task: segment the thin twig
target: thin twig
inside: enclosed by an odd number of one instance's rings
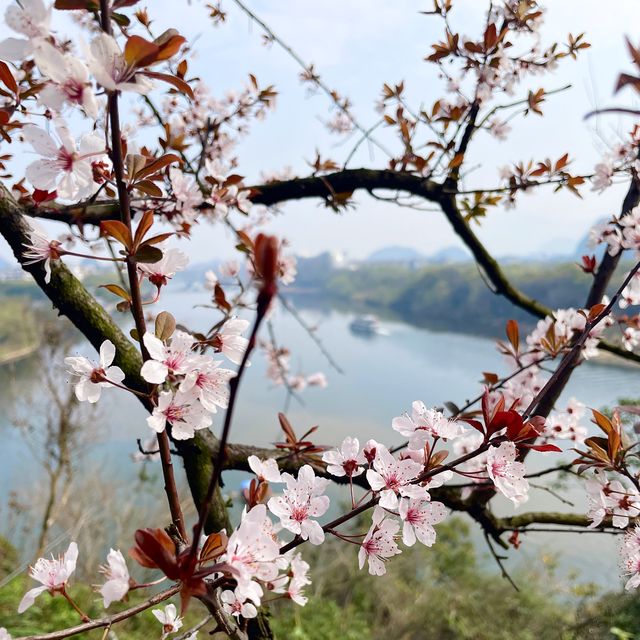
[[[45,634],[26,636],[17,638],[14,640],[58,640],[99,628],[108,627],[132,617],[145,610],[159,603],[164,601],[179,592],[181,586],[177,585],[155,595],[142,603],[113,615],[95,620],[76,626],[54,632]]]
[[[506,570],[502,561],[506,558],[497,554],[496,550],[495,550],[487,532],[488,531],[484,531],[484,537],[487,543],[489,549],[492,555],[499,567],[501,572],[502,577],[506,579],[512,586],[518,593],[520,590],[509,574]]]

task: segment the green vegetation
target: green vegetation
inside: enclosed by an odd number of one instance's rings
[[[438,527],[438,542],[431,550],[418,545],[389,561],[387,575],[377,578],[369,576],[366,570],[358,571],[354,550],[330,541],[315,551],[315,556],[307,550],[305,555],[311,564],[314,583],[308,605],[302,609],[283,602],[273,609],[272,624],[279,637],[303,640],[332,640],[336,638],[386,640],[391,637],[401,640],[603,640],[617,637],[640,638],[640,597],[611,592],[600,599],[593,597],[593,586],[575,583],[569,585],[554,575],[552,564],[544,565],[541,573],[522,569],[511,574],[521,591],[515,591],[493,566],[482,563],[471,542],[467,525],[458,518]],[[624,636],[611,632],[616,627]]]
[[[356,270],[336,270],[328,273],[323,288],[324,294],[339,302],[354,302],[361,307],[381,312],[390,310],[406,321],[419,326],[491,335],[502,334],[506,319],[515,318],[526,328],[531,328],[535,322],[529,314],[515,307],[503,297],[493,294],[483,280],[476,266],[467,263],[458,265],[438,265],[414,269],[398,264],[362,265]],[[505,266],[506,273],[518,288],[553,309],[582,305],[591,281],[575,264],[515,264]]]

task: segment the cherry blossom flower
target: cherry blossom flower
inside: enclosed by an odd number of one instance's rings
[[[201,403],[206,410],[215,413],[218,407],[227,409],[229,398],[229,381],[237,375],[234,371],[228,369],[220,368],[221,361],[214,361],[207,357],[203,356],[195,360],[196,369],[188,372],[180,385],[180,391],[186,392],[192,390],[197,394]]]
[[[607,515],[611,515],[612,526],[624,529],[628,526],[630,518],[634,518],[640,515],[640,495],[634,488],[628,489],[619,480],[615,480],[603,483],[602,490]]]
[[[268,531],[272,528],[272,524],[267,514],[267,507],[263,504],[259,504],[243,514],[241,523],[229,538],[226,552],[220,559],[232,568],[234,575],[239,583],[245,585],[251,582],[254,577],[266,581],[274,580],[278,573],[278,568],[275,562],[279,555],[279,544]]]
[[[489,130],[493,137],[494,137],[498,140],[502,141],[506,140],[511,129],[507,122],[498,120],[493,118],[489,124]]]
[[[308,600],[303,591],[305,586],[312,584],[307,575],[310,567],[308,563],[303,560],[300,552],[292,556],[288,554],[279,558],[281,564],[280,569],[287,572],[280,575],[274,580],[268,584],[269,590],[279,594],[283,594],[300,606],[305,606]]]
[[[369,465],[372,465],[377,453],[378,448],[385,445],[381,445],[375,440],[370,438],[365,444],[363,448],[363,454]]]
[[[636,274],[622,291],[619,301],[619,305],[622,310],[630,306],[640,305],[640,277]]]
[[[621,244],[623,248],[636,251],[640,250],[640,206],[637,206],[625,215],[615,219],[609,226],[615,226],[622,234],[622,239]]]
[[[407,413],[392,420],[392,428],[404,436],[409,438],[409,448],[414,449],[422,449],[430,437],[440,437],[446,439],[452,439],[460,436],[466,431],[460,422],[448,420],[443,413],[434,409],[427,409],[423,402],[415,400],[412,404],[412,413],[410,417]]]
[[[205,278],[204,289],[214,292],[215,288],[218,283],[218,278],[213,270],[208,270],[205,274]]]
[[[176,248],[164,249],[160,247],[163,252],[163,257],[158,261],[154,263],[138,263],[137,266],[139,273],[159,289],[163,286],[167,285],[168,281],[179,271],[183,271],[189,263],[189,258],[185,253]]]
[[[548,334],[551,330],[559,344],[569,344],[576,334],[580,333],[585,329],[587,312],[572,308],[554,310],[553,316],[548,316],[538,322],[533,332],[527,336],[526,341],[532,350],[545,352],[544,342],[548,340]],[[590,331],[582,350],[582,356],[587,359],[597,356],[598,352],[597,346],[599,341],[599,337],[606,328],[613,320],[608,316]]]
[[[347,476],[351,478],[362,473],[364,469],[361,465],[366,465],[365,454],[361,452],[358,438],[346,437],[343,441],[340,449],[328,451],[323,454],[322,459],[327,465],[327,472],[338,477]]]
[[[106,582],[100,587],[99,591],[103,597],[104,607],[107,609],[112,602],[121,600],[128,593],[130,586],[130,578],[128,569],[122,553],[118,550],[110,549],[107,559],[107,565],[100,568],[106,578]]]
[[[34,565],[30,568],[29,575],[35,580],[43,585],[31,589],[24,595],[18,607],[18,613],[22,613],[27,609],[32,606],[37,596],[48,590],[52,595],[58,592],[63,592],[70,577],[75,570],[78,554],[78,548],[76,542],[71,542],[64,556],[49,560],[44,558],[39,558]]]
[[[169,170],[169,177],[174,198],[176,202],[176,208],[187,221],[192,221],[198,212],[198,206],[204,201],[200,190],[194,178],[186,176],[180,169],[172,166]]]
[[[554,439],[567,439],[576,442],[583,442],[588,433],[587,429],[579,424],[579,419],[575,414],[567,412],[554,412],[546,419],[544,430],[544,434]]]
[[[87,57],[87,62],[90,70],[97,82],[108,91],[130,91],[145,94],[152,89],[153,85],[148,79],[136,73],[136,69],[128,65],[117,42],[112,36],[102,32],[91,42]]]
[[[297,262],[295,256],[280,256],[278,261],[277,268],[279,278],[281,283],[286,286],[293,283],[297,274]]]
[[[171,436],[178,440],[193,438],[196,431],[210,427],[212,423],[212,419],[202,406],[193,392],[184,393],[178,390],[175,394],[170,391],[163,391],[159,394],[157,404],[154,408],[151,416],[147,418],[147,425],[158,433],[163,432],[168,421],[172,427]]]
[[[247,214],[251,211],[252,203],[249,197],[250,191],[246,189],[238,191],[237,187],[235,185],[228,190],[233,193],[234,193],[235,197],[234,204],[237,209],[243,213]]]
[[[601,473],[595,472],[593,478],[589,478],[585,483],[585,487],[587,492],[588,506],[587,517],[592,521],[589,527],[592,528],[597,527],[607,515],[607,503],[606,496],[603,490],[608,483],[605,475]]]
[[[42,104],[58,113],[62,111],[65,103],[75,104],[81,107],[90,118],[97,119],[98,111],[98,104],[90,80],[88,68],[82,61],[69,54],[63,54],[55,47],[48,42],[44,41],[38,44],[35,50],[35,61],[41,73],[51,80],[41,90],[38,95],[39,100]]]
[[[372,469],[367,470],[366,475],[367,480],[373,491],[379,492],[379,503],[381,507],[391,510],[398,509],[398,495],[417,498],[428,499],[427,489],[416,484],[410,484],[418,475],[422,469],[421,465],[410,459],[396,460],[386,447],[378,445]]]
[[[235,317],[227,320],[216,337],[215,343],[216,349],[226,355],[230,360],[236,364],[240,364],[244,354],[248,345],[248,340],[240,335],[249,327],[249,321]]]
[[[221,265],[219,270],[222,277],[227,278],[233,278],[237,277],[240,271],[240,266],[237,260],[229,260]]]
[[[165,381],[169,374],[178,375],[186,374],[192,370],[196,361],[195,356],[192,351],[192,347],[195,341],[191,335],[182,331],[175,331],[168,346],[166,345],[152,333],[146,332],[143,338],[144,344],[151,358],[144,363],[140,372],[142,377],[148,382],[154,384],[161,384]]]
[[[629,577],[625,585],[625,590],[632,590],[640,587],[640,525],[635,526],[626,532],[620,549],[622,569]]]
[[[617,255],[623,249],[623,237],[621,227],[615,218],[613,223],[598,224],[591,228],[589,234],[589,246],[594,247],[602,243],[608,244],[607,251],[611,256]]]
[[[267,482],[278,483],[284,482],[276,460],[272,458],[262,461],[256,455],[252,455],[247,458],[247,460],[251,469],[259,479]]]
[[[218,157],[213,159],[206,159],[204,164],[206,177],[211,178],[216,182],[222,185],[226,180],[229,170]]]
[[[5,627],[0,627],[0,640],[12,640],[12,637],[6,629]]]
[[[311,519],[322,516],[328,510],[330,501],[328,497],[323,494],[328,484],[328,480],[316,477],[313,468],[309,465],[305,465],[299,470],[297,479],[287,473],[283,473],[282,477],[287,487],[282,496],[270,498],[267,504],[270,511],[280,518],[282,526],[315,545],[321,544],[324,540],[325,534],[318,522]]]
[[[75,395],[79,401],[87,401],[95,404],[100,398],[102,388],[112,387],[113,383],[121,385],[126,375],[118,366],[110,366],[115,357],[116,351],[115,347],[109,339],[102,343],[99,353],[99,361],[97,365],[83,356],[64,358],[70,374],[80,377],[75,386]]]
[[[447,511],[443,503],[426,500],[402,498],[399,505],[399,513],[400,517],[403,522],[403,541],[405,545],[410,546],[415,545],[416,539],[426,546],[432,546],[436,540],[436,532],[433,525],[442,522],[447,515]]]
[[[504,442],[498,447],[493,446],[489,448],[487,456],[487,472],[496,487],[502,494],[513,502],[516,507],[528,500],[529,483],[525,477],[525,465],[520,462],[516,462],[517,450],[513,442]]]
[[[163,609],[153,609],[152,613],[163,626],[163,632],[162,637],[166,638],[169,634],[177,632],[183,625],[181,617],[177,615],[177,610],[174,604],[169,604]]]
[[[359,568],[362,569],[366,559],[370,575],[380,576],[386,573],[385,563],[387,559],[402,552],[394,541],[400,525],[397,520],[385,517],[385,512],[381,507],[375,507],[373,515],[372,524],[362,543],[358,554]]]
[[[593,191],[602,192],[612,184],[612,177],[614,174],[614,170],[613,165],[610,159],[604,159],[601,163],[596,164],[593,177],[591,179],[593,185],[592,189]]]
[[[26,167],[25,176],[35,188],[46,191],[56,190],[59,196],[66,199],[79,199],[91,196],[97,187],[93,177],[92,162],[106,159],[104,141],[101,137],[95,134],[87,134],[81,138],[78,147],[63,121],[58,121],[55,128],[59,141],[55,140],[50,134],[36,125],[28,124],[22,130],[24,138],[43,158],[33,162]]]
[[[625,327],[623,334],[622,343],[624,348],[629,351],[633,351],[635,347],[640,344],[640,330],[633,327]]]
[[[276,593],[284,593],[298,605],[303,606],[307,603],[308,598],[302,593],[305,586],[311,584],[311,581],[307,575],[310,568],[309,564],[303,560],[300,553],[297,553],[290,558],[288,577],[290,576],[289,584],[285,589],[279,590],[277,586],[272,590]]]
[[[326,388],[328,383],[326,376],[323,372],[315,372],[315,373],[308,375],[306,381],[309,386],[316,386],[320,388]]]
[[[634,518],[640,515],[640,495],[634,488],[628,489],[618,480],[609,481],[604,473],[595,472],[592,478],[586,480],[586,486],[588,501],[588,511],[587,515],[591,521],[590,528],[599,526],[606,516],[610,516],[613,526],[619,528],[627,528],[630,518]]]
[[[223,610],[228,614],[236,617],[253,618],[257,616],[257,610],[254,604],[249,600],[244,598],[242,592],[237,587],[234,591],[228,590],[223,591],[220,595]]]
[[[332,119],[326,122],[327,127],[330,132],[338,134],[343,134],[350,133],[353,128],[353,123],[350,117],[342,111],[340,111],[335,113]]]
[[[22,39],[11,37],[0,42],[0,59],[4,60],[21,61],[32,53],[36,45],[49,36],[49,29],[51,14],[51,7],[47,7],[43,0],[22,0],[21,4],[11,2],[5,13],[5,22],[14,32],[24,35],[27,39]]]
[[[36,263],[44,260],[45,278],[46,284],[50,283],[51,277],[51,261],[59,259],[62,252],[61,245],[59,241],[49,239],[41,228],[37,226],[34,222],[28,221],[31,227],[30,236],[30,244],[24,244],[23,259],[23,264],[27,265]]]

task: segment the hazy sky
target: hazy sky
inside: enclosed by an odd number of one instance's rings
[[[544,118],[534,117],[516,121],[509,140],[499,143],[480,131],[470,158],[478,167],[467,179],[467,187],[497,185],[499,167],[512,161],[557,157],[569,151],[576,171],[590,172],[606,146],[631,127],[631,119],[606,116],[585,121],[583,115],[596,107],[633,102],[630,89],[613,98],[612,92],[619,71],[631,69],[623,38],[640,23],[640,3],[636,0],[617,0],[613,12],[599,0],[547,0],[548,11],[542,30],[543,42],[566,39],[567,33],[585,32],[593,46],[575,61],[567,60],[550,76],[529,79],[523,88],[556,88],[571,82],[572,89],[547,100]],[[383,82],[405,81],[414,104],[430,104],[443,93],[432,66],[422,60],[430,52],[430,44],[442,36],[442,21],[417,13],[432,8],[431,1],[389,0],[244,0],[247,4],[308,62],[313,62],[325,81],[352,100],[355,113],[364,126],[371,126],[380,116],[373,110]],[[274,84],[279,92],[276,111],[254,126],[240,147],[241,171],[252,182],[259,182],[261,170],[277,170],[290,165],[297,174],[304,174],[316,148],[339,162],[344,160],[357,138],[344,139],[328,134],[322,123],[331,117],[329,100],[321,94],[310,97],[298,80],[299,67],[279,48],[261,46],[261,31],[229,0],[222,0],[228,15],[226,24],[213,28],[201,1],[157,0],[147,3],[156,32],[173,25],[194,43],[199,56],[192,69],[208,81],[215,95],[243,85],[249,72],[256,74],[261,84]],[[337,215],[313,200],[285,205],[285,214],[272,225],[273,230],[289,238],[297,252],[312,254],[328,249],[347,250],[352,257],[363,257],[383,245],[403,245],[429,253],[458,242],[441,213],[404,210],[359,194],[357,210]],[[584,199],[546,189],[520,198],[516,210],[495,209],[478,232],[490,249],[500,255],[537,252],[552,253],[572,248],[595,220],[618,211],[626,186],[620,185],[598,195],[584,188]],[[451,18],[454,29],[475,36],[486,8],[481,0],[457,0]],[[205,230],[188,247],[194,262],[212,257],[229,255],[229,243],[213,242],[225,232]],[[363,146],[349,166],[384,167],[386,157]],[[394,138],[382,129],[378,137],[393,146]],[[3,25],[0,38],[9,33]]]

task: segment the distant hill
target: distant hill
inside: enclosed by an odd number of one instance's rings
[[[454,246],[445,247],[430,255],[424,254],[413,248],[398,246],[388,246],[375,251],[366,258],[365,263],[430,264],[442,264],[464,262],[471,260],[471,256],[467,251],[460,247]]]
[[[397,246],[388,246],[375,251],[366,258],[365,262],[374,263],[399,263],[422,262],[426,262],[426,256],[415,249],[407,247]]]

